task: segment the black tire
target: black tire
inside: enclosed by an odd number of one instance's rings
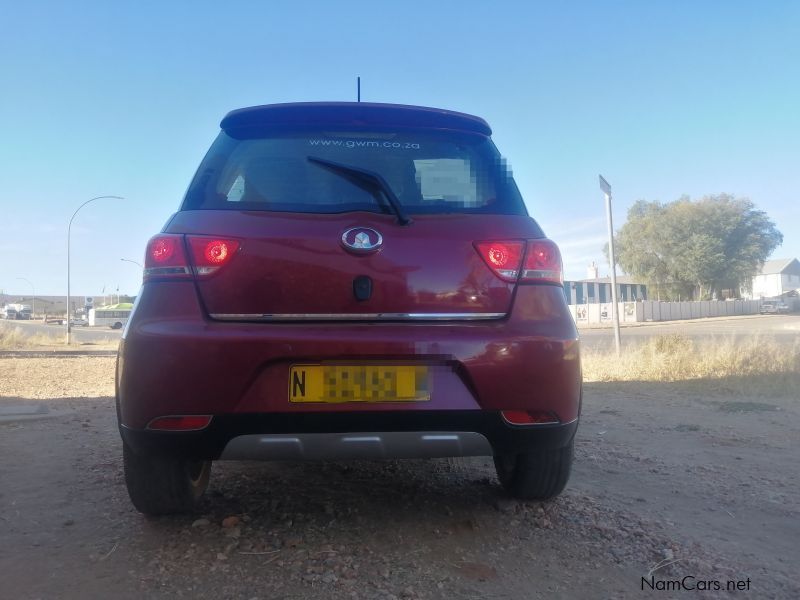
[[[211,465],[211,461],[195,461],[161,456],[137,454],[127,444],[123,444],[124,475],[129,496],[136,509],[146,515],[155,516],[191,512],[208,486]]]
[[[515,498],[526,500],[546,500],[558,496],[564,489],[569,479],[574,453],[574,442],[570,441],[568,445],[562,448],[510,455],[495,456],[494,460],[497,473],[500,482],[506,491]]]

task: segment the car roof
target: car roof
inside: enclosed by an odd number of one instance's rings
[[[242,127],[341,126],[359,128],[389,127],[396,128],[424,128],[459,131],[489,136],[493,133],[486,121],[479,117],[463,113],[435,108],[395,104],[348,102],[311,102],[307,103],[295,103],[273,104],[243,108],[231,111],[223,119],[220,125],[223,130],[237,129]]]

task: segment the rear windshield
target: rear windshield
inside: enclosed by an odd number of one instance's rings
[[[353,178],[309,160],[315,158],[381,174],[408,214],[469,213],[527,215],[526,209],[508,168],[491,141],[483,136],[426,130],[404,130],[400,132],[296,131],[265,135],[221,132],[201,164],[187,193],[181,210],[204,209],[253,210],[314,213],[339,213],[351,211],[392,212],[382,194],[355,182]]]

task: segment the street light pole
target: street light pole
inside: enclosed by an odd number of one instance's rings
[[[21,277],[17,277],[18,280],[22,280],[28,283],[32,288],[32,318],[35,318],[35,296],[36,296],[34,284],[32,282],[25,278]]]
[[[68,226],[67,255],[67,326],[67,345],[71,344],[71,319],[70,312],[71,290],[70,267],[70,250],[71,228],[72,222],[79,211],[88,204],[97,200],[104,199],[118,199],[122,200],[125,198],[109,195],[105,195],[92,198],[82,203],[75,211],[70,219]]]
[[[142,264],[136,261],[129,259],[124,258],[120,258],[120,260],[124,262],[128,262],[137,265],[142,271],[142,276],[143,274],[144,268]]]
[[[606,203],[606,209],[608,225],[609,245],[609,257],[611,280],[612,302],[612,313],[616,354],[619,356],[621,343],[618,305],[617,294],[616,271],[616,265],[614,251],[613,226],[612,217],[612,204],[611,185],[599,174],[600,189],[604,192]]]

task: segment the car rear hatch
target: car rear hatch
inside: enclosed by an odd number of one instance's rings
[[[212,320],[381,320],[498,319],[509,313],[523,257],[532,255],[528,241],[544,238],[540,228],[528,215],[508,169],[489,138],[490,130],[483,120],[459,113],[414,107],[344,103],[317,105],[277,105],[232,112],[222,121],[222,131],[197,171],[181,208],[163,232],[181,237],[202,303]]]
[[[530,218],[509,216],[439,215],[418,215],[411,226],[399,226],[392,216],[366,213],[289,215],[269,212],[187,211],[179,213],[166,231],[188,235],[190,249],[222,240],[232,240],[238,247],[228,264],[207,276],[195,278],[201,300],[210,318],[222,320],[282,320],[327,319],[387,320],[402,319],[490,319],[503,317],[510,309],[516,282],[503,280],[490,269],[475,243],[493,240],[523,240],[541,236]],[[382,241],[377,248],[369,252],[346,246],[359,231]],[[197,270],[201,250],[191,256]],[[342,241],[348,231],[351,239]]]

